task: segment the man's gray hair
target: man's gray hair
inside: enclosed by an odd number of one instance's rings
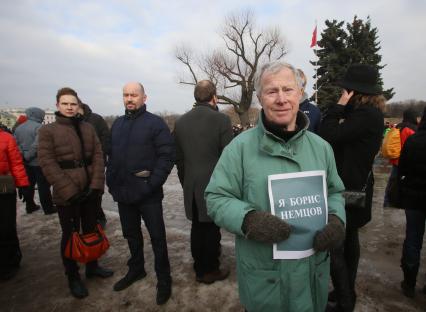
[[[303,89],[303,80],[298,71],[294,66],[288,63],[281,61],[275,61],[273,62],[267,63],[261,66],[259,70],[258,70],[256,74],[254,83],[257,96],[260,96],[262,90],[261,81],[265,73],[270,73],[274,74],[279,72],[280,71],[285,68],[289,69],[293,74],[296,80],[297,86],[298,84],[299,89]]]

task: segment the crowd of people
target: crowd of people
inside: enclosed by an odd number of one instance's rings
[[[66,255],[65,249],[73,231],[91,234],[98,224],[105,228],[107,221],[101,205],[105,183],[118,207],[123,237],[127,240],[130,253],[127,273],[113,285],[113,291],[122,291],[145,277],[144,239],[140,225],[143,220],[151,239],[157,283],[156,303],[164,305],[172,295],[172,282],[162,204],[164,183],[175,164],[183,191],[185,215],[191,222],[190,244],[195,280],[207,285],[226,279],[231,271],[221,265],[221,227],[234,234],[240,302],[247,311],[354,311],[357,299],[356,279],[360,254],[359,229],[370,221],[374,182],[373,163],[380,149],[385,131],[384,114],[385,99],[382,94],[377,70],[368,64],[352,64],[337,85],[343,89],[340,99],[323,113],[309,100],[305,91],[307,78],[302,71],[287,63],[276,61],[264,65],[258,70],[255,82],[257,97],[262,107],[257,124],[246,127],[231,124],[229,117],[218,111],[216,87],[210,80],[199,81],[194,88],[195,105],[178,119],[172,133],[161,118],[147,111],[147,95],[141,82],[129,82],[123,88],[124,115],[116,119],[110,131],[103,119],[82,102],[76,91],[68,87],[59,89],[56,95],[56,122],[42,126],[44,112],[35,106],[26,110],[26,116],[12,134],[0,127],[0,276],[2,280],[11,279],[17,273],[22,256],[16,225],[16,195],[25,201],[27,214],[40,209],[33,199],[36,184],[41,206],[46,215],[57,213],[62,231],[60,253],[71,294],[77,298],[87,297],[89,292],[80,276],[78,263]],[[391,176],[397,179],[407,224],[401,262],[404,279],[401,283],[402,293],[408,297],[414,297],[426,219],[425,199],[426,195],[426,108],[421,119],[411,110],[405,111],[402,123],[397,125],[401,135],[401,156],[392,160]],[[110,278],[114,273],[95,260],[85,264],[86,278]],[[364,194],[360,205],[345,200],[346,191]],[[289,188],[273,189],[274,181],[289,183]],[[388,186],[383,205],[389,206]],[[319,223],[314,226],[313,211]],[[330,276],[334,289],[329,292]],[[279,215],[278,208],[287,210]]]

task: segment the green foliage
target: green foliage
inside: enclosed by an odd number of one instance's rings
[[[319,49],[317,50],[318,62],[311,61],[311,65],[318,65],[318,80],[317,84],[318,90],[318,105],[322,111],[332,104],[337,103],[341,92],[340,88],[335,85],[338,80],[341,80],[350,64],[359,63],[369,64],[375,66],[379,72],[379,83],[383,88],[383,82],[380,71],[386,66],[381,64],[380,45],[378,38],[378,32],[377,28],[372,28],[370,18],[365,22],[355,16],[352,22],[344,25],[344,21],[325,21],[326,27],[322,33],[321,38],[318,42]],[[394,95],[393,88],[385,90],[383,93],[388,100]]]

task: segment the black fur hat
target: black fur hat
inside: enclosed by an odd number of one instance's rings
[[[378,72],[376,68],[370,65],[366,64],[352,64],[348,68],[344,78],[336,83],[339,86],[349,91],[355,91],[362,94],[374,95],[378,95],[382,92],[381,88],[378,84]]]

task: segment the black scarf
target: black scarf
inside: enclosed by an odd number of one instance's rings
[[[266,130],[270,132],[276,136],[282,139],[286,142],[299,132],[301,131],[302,127],[298,127],[301,123],[301,117],[298,113],[296,123],[296,128],[294,131],[290,131],[284,130],[282,126],[276,124],[266,119],[266,117],[263,110],[261,112],[261,116],[263,124]]]

